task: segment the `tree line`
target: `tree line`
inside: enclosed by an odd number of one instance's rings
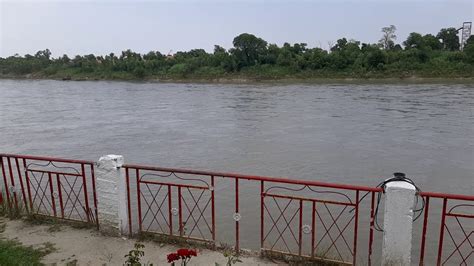
[[[469,38],[465,47],[461,51],[458,32],[455,28],[443,28],[435,35],[412,32],[401,44],[397,44],[396,27],[392,25],[381,29],[382,36],[378,43],[362,43],[356,40],[342,38],[338,40],[327,50],[316,47],[311,48],[305,43],[285,43],[281,46],[272,44],[252,34],[244,33],[233,38],[233,47],[228,50],[216,44],[213,52],[209,53],[202,49],[193,49],[189,51],[181,51],[169,56],[153,50],[143,55],[127,49],[118,55],[111,53],[105,56],[87,55],[77,55],[72,58],[65,55],[53,59],[49,49],[42,50],[33,55],[28,54],[23,56],[16,55],[0,59],[0,76],[7,77],[29,76],[39,78],[47,77],[69,79],[90,78],[94,79],[201,78],[241,77],[262,78],[348,77],[359,78],[384,77],[406,77],[414,75],[424,77],[472,77],[474,73],[474,35]]]

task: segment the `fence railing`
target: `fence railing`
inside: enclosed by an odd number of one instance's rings
[[[22,155],[0,154],[0,164],[3,180],[2,194],[5,194],[6,203],[9,208],[27,212],[33,214],[49,216],[66,220],[70,220],[90,223],[98,225],[97,212],[97,201],[94,171],[94,162],[79,160]]]
[[[165,168],[137,165],[123,165],[126,175],[129,215],[135,205],[138,209],[139,232],[156,233],[215,243],[217,234],[216,219],[223,223],[234,222],[234,243],[236,250],[240,249],[241,231],[248,228],[241,228],[242,210],[241,203],[242,185],[247,182],[253,182],[253,186],[259,186],[259,194],[254,197],[248,195],[245,200],[247,209],[249,203],[259,206],[259,215],[253,215],[253,224],[259,224],[260,231],[259,238],[261,251],[319,259],[327,259],[346,264],[355,264],[360,252],[370,265],[374,234],[373,227],[374,203],[376,194],[381,192],[380,188],[287,179],[226,173]],[[232,208],[231,219],[226,218],[221,209],[215,207],[219,194],[225,194],[228,208]],[[358,229],[365,226],[367,250],[358,251],[361,239]],[[359,224],[361,207],[367,208],[364,225]],[[363,204],[361,200],[367,193],[370,203]],[[132,193],[132,183],[136,188]],[[133,226],[129,223],[130,233]],[[249,197],[256,201],[251,203]],[[130,223],[134,220],[129,216]]]
[[[423,216],[423,221],[420,245],[419,265],[456,265],[474,265],[474,195],[459,195],[425,192],[421,192],[421,196],[424,198],[425,204]],[[436,206],[442,208],[438,214],[431,211],[434,199],[438,201]],[[430,240],[437,244],[427,248],[428,242],[427,238],[431,235]],[[427,251],[431,251],[431,254],[426,255]],[[437,230],[439,232],[436,240],[436,234]],[[430,223],[434,224],[430,227]]]
[[[262,252],[286,256],[290,255],[318,260],[327,260],[344,264],[371,264],[380,259],[381,234],[376,233],[374,224],[377,205],[376,199],[383,193],[381,188],[260,176],[125,164],[122,168],[126,186],[126,196],[129,233],[135,232],[133,227],[137,225],[139,233],[150,233],[200,241],[216,245],[220,240],[231,241],[236,250],[251,245],[249,239],[253,239]],[[62,219],[79,221],[99,225],[97,202],[95,162],[89,161],[22,155],[0,154],[0,169],[2,173],[0,202],[9,208]],[[414,256],[420,265],[471,265],[474,260],[474,196],[422,192],[419,196],[425,200],[424,212],[414,227]],[[379,220],[383,219],[379,210]]]

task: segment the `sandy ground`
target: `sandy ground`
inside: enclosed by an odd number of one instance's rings
[[[93,229],[78,229],[65,225],[35,225],[19,220],[10,220],[1,218],[0,223],[5,224],[5,231],[0,233],[0,237],[8,239],[16,239],[24,245],[36,247],[42,247],[47,242],[52,243],[57,250],[43,258],[45,264],[50,264],[64,265],[68,263],[75,262],[79,265],[123,265],[125,260],[124,255],[134,247],[135,240],[117,237],[105,236]],[[145,255],[141,262],[148,262],[154,265],[169,265],[166,258],[167,254],[175,251],[179,247],[168,245],[161,245],[155,242],[146,242],[142,242],[145,246]],[[216,261],[221,265],[225,265],[226,261],[222,253],[209,250],[198,250],[198,256],[194,258],[190,261],[190,265],[210,265],[214,266]],[[257,257],[248,256],[240,258],[243,262],[235,265],[279,265],[277,264]]]

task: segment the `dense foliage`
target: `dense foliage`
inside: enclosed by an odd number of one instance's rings
[[[383,36],[377,44],[362,43],[344,38],[339,39],[328,51],[320,48],[309,48],[306,43],[285,44],[281,47],[275,44],[269,44],[264,40],[251,34],[243,33],[233,39],[233,48],[227,50],[216,44],[213,52],[209,53],[202,49],[195,49],[185,52],[178,52],[173,55],[165,55],[157,51],[142,54],[127,50],[118,55],[111,53],[102,57],[92,54],[70,58],[66,55],[53,59],[49,50],[38,51],[35,55],[15,56],[0,59],[0,77],[22,77],[45,78],[80,79],[180,79],[191,78],[202,79],[229,78],[369,78],[400,77],[474,77],[474,37],[472,36],[461,52],[458,33],[455,28],[441,29],[437,35],[412,33],[401,44],[396,44],[396,26],[382,27]]]

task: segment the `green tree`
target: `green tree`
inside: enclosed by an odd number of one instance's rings
[[[295,43],[292,47],[290,43],[285,43],[284,46],[284,48],[287,48],[293,54],[300,54],[304,53],[307,49],[307,44],[305,43]]]
[[[423,43],[426,47],[430,47],[433,50],[438,50],[442,49],[443,45],[442,44],[438,38],[431,34],[427,34],[423,36]]]
[[[174,75],[181,77],[185,77],[188,73],[189,75],[190,70],[189,66],[187,64],[183,63],[173,65],[169,70],[169,73],[173,75]]]
[[[214,45],[214,54],[222,54],[227,52],[226,49],[218,45]]]
[[[466,46],[472,44],[474,44],[474,35],[471,35],[466,41]]]
[[[291,65],[294,61],[292,54],[290,49],[286,48],[283,48],[279,54],[277,58],[277,64],[281,66],[291,66]]]
[[[256,64],[260,54],[261,55],[264,56],[267,46],[267,42],[262,39],[257,37],[254,35],[246,33],[243,33],[234,38],[233,43],[235,49],[232,52],[236,57],[240,66],[251,66]]]
[[[346,38],[340,38],[342,39],[338,39],[336,43],[333,47],[330,48],[330,50],[334,52],[336,51],[340,51],[344,49],[348,42]]]
[[[419,49],[424,48],[425,45],[423,36],[420,34],[415,32],[411,32],[413,33],[410,33],[406,40],[403,43],[403,45],[407,48],[405,49],[417,48]]]
[[[466,45],[463,50],[463,53],[465,53],[467,59],[470,63],[474,64],[474,35],[473,35],[467,40]]]
[[[387,63],[387,53],[379,48],[379,46],[375,45],[368,45],[364,47],[363,48],[365,59],[364,65],[366,65],[368,69],[382,69],[384,68],[386,63]]]
[[[146,72],[143,66],[142,65],[138,65],[133,71],[133,74],[138,78],[144,78],[146,76]]]
[[[148,61],[159,60],[163,60],[164,58],[164,56],[158,51],[151,51],[146,54],[142,56],[143,60]],[[113,54],[111,54],[111,58],[113,58]]]
[[[141,60],[142,58],[140,54],[134,52],[129,49],[125,50],[127,51],[122,51],[120,58],[120,59],[125,61],[130,60],[130,61],[135,60]]]
[[[49,60],[51,55],[51,53],[49,49],[44,49],[46,50],[41,50],[36,53],[35,56],[36,58]]]
[[[275,44],[269,44],[267,49],[265,55],[261,57],[261,62],[264,64],[268,64],[273,65],[277,63],[277,59],[281,52],[281,48],[279,47]]]
[[[312,48],[314,49],[309,49],[305,54],[309,55],[308,56],[309,68],[310,68],[315,70],[324,68],[328,63],[328,53],[327,51],[320,48]]]
[[[57,59],[59,60],[56,60],[62,64],[66,64],[70,63],[71,59],[65,54],[61,57]]]
[[[224,71],[230,72],[234,71],[236,67],[236,63],[234,57],[231,55],[229,53],[226,49],[218,45],[214,45],[214,52],[212,56],[211,63],[212,67],[219,67],[223,69],[224,69]]]
[[[403,49],[401,45],[400,44],[396,44],[393,48],[392,50],[397,51],[402,51]]]
[[[107,55],[106,58],[111,61],[112,64],[115,64],[116,60],[118,60],[117,56],[113,53],[110,53],[107,58]]]
[[[442,40],[443,47],[445,50],[456,51],[454,50],[459,50],[460,46],[458,34],[457,30],[455,28],[451,27],[452,28],[444,28],[440,30],[436,37],[441,40]]]

